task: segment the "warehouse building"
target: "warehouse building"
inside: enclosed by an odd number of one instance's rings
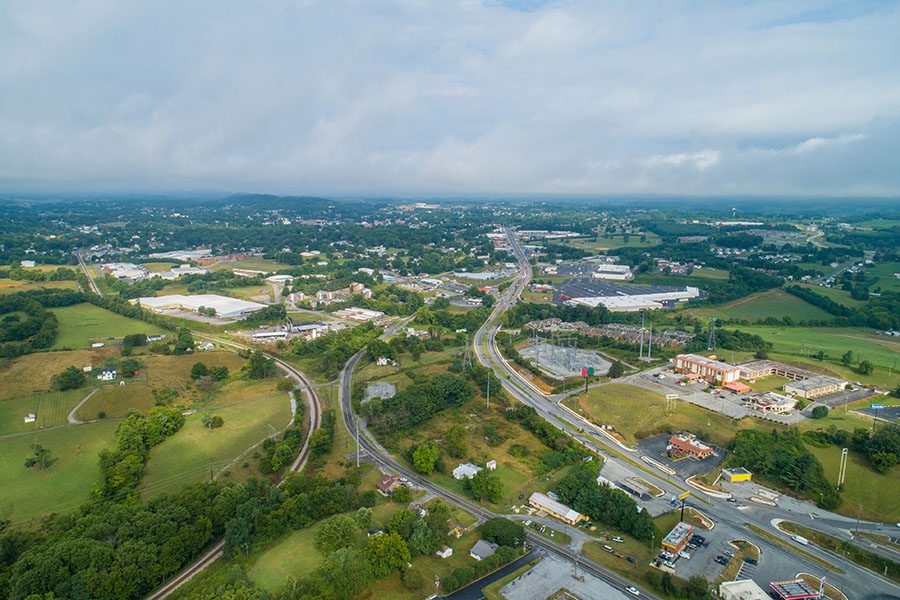
[[[675,357],[674,366],[676,372],[687,374],[693,374],[713,384],[721,386],[738,381],[741,372],[740,368],[717,360],[693,354],[680,354]]]
[[[529,498],[529,503],[532,507],[568,524],[575,525],[582,521],[586,521],[587,517],[565,505],[551,498],[547,495],[539,492],[535,492]]]
[[[554,300],[558,303],[596,307],[602,305],[612,312],[633,312],[643,310],[653,310],[673,307],[677,303],[699,297],[700,293],[698,288],[689,286],[685,287],[641,285],[630,285],[607,282],[591,278],[569,279],[559,286]]]
[[[822,375],[819,375],[803,380],[791,382],[783,386],[786,393],[806,399],[809,399],[840,391],[846,388],[848,382],[837,378]]]
[[[214,309],[216,317],[224,319],[239,319],[267,307],[263,304],[212,294],[186,295],[174,294],[165,296],[140,298],[130,301],[155,312],[178,311],[197,312],[201,308]]]

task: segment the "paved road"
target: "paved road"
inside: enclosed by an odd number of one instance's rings
[[[500,354],[495,339],[500,327],[502,314],[515,303],[531,277],[531,267],[514,234],[507,228],[508,239],[519,264],[519,276],[499,299],[490,317],[474,336],[475,352],[479,361],[494,370],[506,390],[514,398],[535,408],[538,413],[578,441],[605,458],[604,474],[612,466],[617,473],[630,471],[663,489],[669,498],[685,490],[683,483],[663,479],[663,474],[651,475],[641,470],[636,456],[629,456],[596,430],[594,437],[585,437],[584,430],[590,431],[593,427],[528,385],[506,362]],[[747,529],[744,524],[750,523],[780,535],[771,523],[774,518],[798,521],[830,534],[847,537],[846,530],[856,526],[856,520],[818,509],[811,503],[783,497],[779,506],[771,507],[748,502],[739,508],[723,500],[704,498],[694,504],[717,523],[713,539],[720,544],[732,539],[749,539],[764,549],[759,565],[752,577],[764,587],[771,580],[790,577],[801,571],[822,574],[822,568],[802,557],[768,541]],[[845,570],[845,574],[825,573],[830,581],[839,587],[851,598],[900,598],[898,587],[884,579],[845,560],[826,554],[815,548],[804,548]],[[861,522],[858,528],[877,532],[897,534],[897,529],[892,525]],[[810,524],[809,513],[822,515]],[[649,508],[655,501],[640,503]],[[799,546],[784,536],[790,544]]]

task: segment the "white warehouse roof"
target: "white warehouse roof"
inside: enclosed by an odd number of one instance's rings
[[[157,297],[145,297],[136,299],[140,306],[153,310],[178,309],[182,310],[195,311],[201,307],[212,308],[216,310],[216,316],[226,318],[234,318],[266,308],[264,304],[237,299],[214,294],[184,295],[174,294]]]

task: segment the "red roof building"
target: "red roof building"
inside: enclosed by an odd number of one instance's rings
[[[672,436],[669,441],[667,449],[669,454],[679,458],[687,456],[697,459],[704,459],[712,455],[713,451],[712,447],[704,443],[693,435],[688,433],[679,433]]]

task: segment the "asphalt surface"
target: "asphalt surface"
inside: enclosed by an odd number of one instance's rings
[[[848,539],[850,529],[859,529],[896,536],[898,532],[896,525],[861,522],[816,508],[814,504],[782,496],[776,507],[742,501],[738,506],[721,499],[703,497],[693,504],[716,522],[715,537],[719,543],[734,539],[746,539],[755,543],[762,549],[760,562],[751,577],[765,589],[770,581],[793,577],[798,571],[824,575],[851,599],[900,598],[900,587],[883,578],[848,561],[811,546],[801,546],[773,527],[772,520],[783,519],[797,522],[843,539]],[[476,334],[474,340],[476,356],[481,363],[495,370],[507,392],[514,398],[533,407],[544,417],[581,443],[607,460],[601,475],[613,464],[617,471],[630,471],[666,491],[667,497],[679,494],[688,487],[682,481],[665,479],[664,474],[650,475],[637,466],[639,457],[622,450],[597,432],[590,439],[583,434],[585,430],[590,431],[593,427],[532,388],[509,366],[500,354],[495,340],[502,314],[515,303],[531,277],[531,267],[515,236],[507,229],[509,240],[520,266],[520,275],[499,299],[491,316]],[[744,526],[749,522],[783,538],[787,544],[805,550],[842,569],[844,573],[826,572],[814,563],[755,534]]]

